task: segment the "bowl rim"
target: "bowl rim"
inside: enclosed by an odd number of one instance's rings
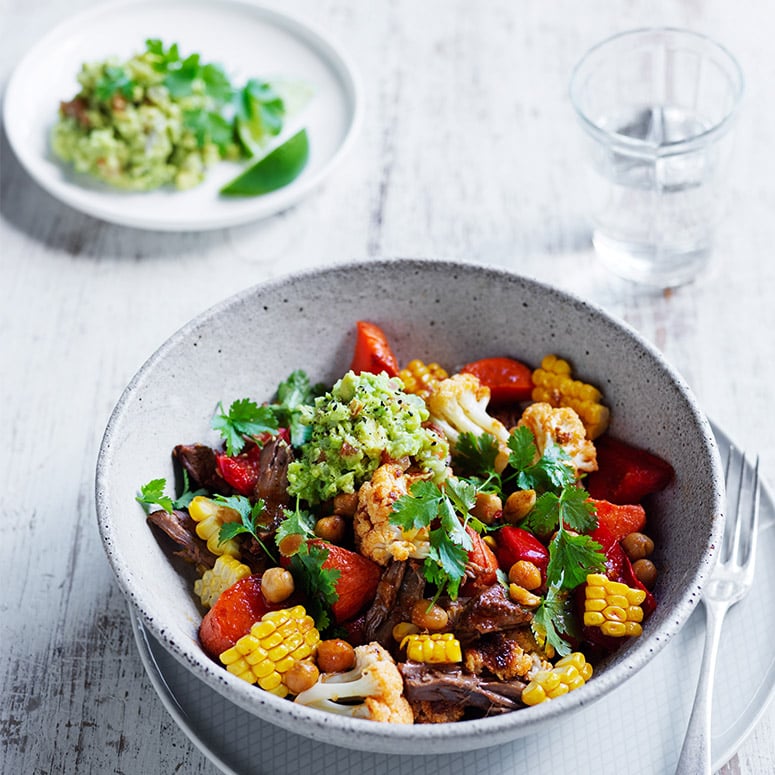
[[[712,570],[723,529],[723,475],[715,437],[688,384],[657,348],[626,323],[600,307],[569,292],[503,268],[466,260],[387,257],[369,260],[357,259],[289,273],[248,287],[197,314],[163,342],[139,368],[121,394],[109,418],[98,452],[95,482],[96,513],[101,540],[116,582],[143,624],[170,653],[201,680],[245,710],[269,722],[305,736],[349,748],[387,752],[409,752],[401,744],[422,743],[424,749],[415,753],[437,753],[447,749],[452,737],[457,751],[479,748],[523,736],[543,725],[549,717],[565,716],[597,701],[650,661],[684,625],[700,600],[699,592]],[[612,667],[582,688],[552,701],[498,716],[464,721],[416,725],[380,724],[303,707],[262,691],[228,673],[209,659],[195,639],[183,643],[172,638],[164,626],[146,612],[131,585],[131,568],[125,567],[113,545],[110,471],[113,454],[113,441],[117,439],[135,388],[165,355],[190,333],[257,292],[268,292],[295,282],[310,282],[323,275],[355,271],[394,268],[399,263],[404,271],[421,270],[482,273],[498,280],[521,284],[602,319],[604,323],[622,331],[656,361],[673,382],[690,413],[712,465],[713,480],[720,484],[713,489],[713,514],[704,552],[705,559],[685,581],[669,618],[654,632],[647,648],[635,645],[628,660]]]

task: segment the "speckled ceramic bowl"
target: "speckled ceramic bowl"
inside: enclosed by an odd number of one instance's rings
[[[681,377],[636,333],[589,304],[534,281],[479,265],[419,260],[388,260],[349,264],[305,273],[251,288],[204,313],[173,335],[144,365],[123,393],[107,427],[99,456],[96,485],[98,519],[104,547],[121,588],[151,633],[201,680],[259,718],[314,739],[362,750],[419,754],[487,747],[528,734],[604,697],[655,656],[686,621],[698,601],[722,528],[723,479],[711,429]],[[653,500],[649,529],[656,542],[658,609],[645,626],[644,634],[620,650],[585,687],[548,703],[496,717],[450,724],[403,726],[350,719],[305,708],[275,697],[233,677],[206,657],[196,640],[201,614],[189,584],[164,554],[134,497],[141,484],[162,475],[172,479],[170,452],[177,443],[217,442],[208,425],[216,402],[249,396],[258,400],[269,399],[277,385],[292,369],[303,368],[317,381],[332,382],[348,368],[354,343],[354,322],[366,318],[383,326],[402,363],[413,357],[436,360],[450,368],[483,356],[509,354],[535,365],[549,351],[570,358],[580,376],[600,386],[612,411],[611,432],[665,457],[676,469],[675,483]]]

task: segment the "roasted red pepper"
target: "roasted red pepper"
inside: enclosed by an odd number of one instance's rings
[[[532,370],[526,365],[518,361],[504,357],[493,357],[469,363],[460,370],[474,375],[491,390],[491,404],[511,403],[530,399],[533,387]]]
[[[375,324],[364,321],[357,321],[356,341],[354,353],[350,368],[355,373],[367,372],[377,374],[384,371],[391,377],[397,376],[399,371],[397,359],[393,352],[383,331]]]
[[[603,500],[590,499],[596,509],[596,513],[599,526],[604,528],[612,535],[615,540],[620,540],[630,533],[642,530],[646,521],[646,511],[640,504],[616,504]]]
[[[216,453],[216,464],[217,470],[226,482],[237,492],[245,496],[252,496],[259,476],[259,464],[261,449],[257,444],[249,444],[243,452],[235,456],[230,456],[224,453]]]
[[[585,485],[587,490],[593,498],[609,501],[618,504],[630,504],[639,503],[648,495],[664,489],[674,477],[674,471],[671,465],[659,457],[642,449],[634,447],[608,435],[605,435],[596,440],[598,470],[587,477]]]
[[[546,575],[546,570],[549,560],[549,553],[547,548],[531,533],[523,529],[511,526],[504,526],[498,532],[496,538],[497,543],[496,554],[500,567],[507,573],[513,564],[520,560],[530,561],[540,569],[544,582]]]
[[[251,575],[237,582],[223,592],[209,611],[205,615],[199,627],[199,637],[205,651],[215,659],[224,651],[231,647],[268,611],[287,605],[287,603],[271,604],[266,601],[261,590],[261,579],[259,575]]]
[[[309,541],[328,550],[328,556],[323,563],[323,568],[339,570],[340,574],[335,586],[338,598],[332,607],[335,622],[341,623],[351,619],[361,612],[374,598],[382,570],[380,566],[365,556],[342,547],[319,539]]]

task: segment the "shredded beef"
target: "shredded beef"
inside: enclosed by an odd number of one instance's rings
[[[216,462],[215,451],[208,446],[200,444],[178,445],[173,449],[173,457],[188,474],[195,488],[204,488],[210,492],[228,496],[233,494],[233,489],[221,476],[218,472]]]
[[[265,503],[265,516],[262,520],[262,525],[268,533],[272,533],[284,518],[284,510],[290,506],[291,500],[287,492],[289,483],[287,475],[288,467],[293,459],[293,453],[291,448],[283,438],[277,437],[262,449],[259,460],[259,476],[255,487],[254,494],[256,499],[262,499]]]
[[[174,510],[171,514],[162,509],[151,513],[147,516],[147,521],[163,532],[175,545],[178,549],[172,553],[190,563],[211,568],[215,565],[215,558],[208,550],[205,542],[196,535],[195,530],[196,524],[186,511]]]
[[[455,632],[465,640],[470,640],[484,634],[508,630],[523,625],[530,623],[533,617],[532,611],[510,600],[500,583],[486,589],[476,596],[471,598],[461,611],[454,624]]]
[[[496,715],[514,710],[521,707],[520,698],[525,685],[522,681],[508,681],[486,680],[474,675],[464,673],[462,669],[456,666],[434,667],[421,663],[409,661],[398,665],[404,681],[406,698],[412,703],[440,703],[440,707],[447,713],[450,705],[473,709],[485,715]]]

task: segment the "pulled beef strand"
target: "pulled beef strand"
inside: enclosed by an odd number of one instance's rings
[[[204,488],[210,492],[228,496],[233,494],[233,490],[217,471],[216,454],[211,447],[201,444],[193,444],[191,445],[176,445],[173,450],[173,457],[188,474],[195,488]]]
[[[365,638],[370,641],[375,640],[389,651],[394,651],[396,645],[392,635],[393,628],[401,621],[411,621],[411,610],[415,603],[423,598],[426,582],[422,572],[422,563],[413,560],[401,561],[393,560],[385,569],[378,585],[374,601],[365,614]]]
[[[261,451],[259,462],[259,474],[254,493],[256,499],[263,499],[265,506],[265,517],[262,521],[262,527],[268,534],[274,532],[285,517],[284,511],[291,506],[291,499],[288,493],[288,466],[293,460],[293,453],[291,448],[285,440],[278,436],[266,445]]]
[[[528,624],[532,621],[533,615],[532,611],[510,600],[500,583],[486,589],[468,601],[459,612],[453,625],[454,630],[461,640],[469,641],[475,639],[484,634],[504,631]]]
[[[429,702],[475,709],[489,716],[502,714],[522,707],[520,700],[525,684],[518,680],[509,681],[487,680],[475,675],[465,673],[457,666],[439,667],[432,667],[426,664],[409,661],[398,665],[404,681],[405,695],[411,703]]]
[[[192,564],[204,566],[208,568],[214,567],[216,558],[208,550],[205,542],[196,535],[195,530],[196,524],[186,511],[174,510],[171,514],[162,509],[150,513],[147,517],[147,521],[158,529],[174,543],[177,549],[173,554]]]

